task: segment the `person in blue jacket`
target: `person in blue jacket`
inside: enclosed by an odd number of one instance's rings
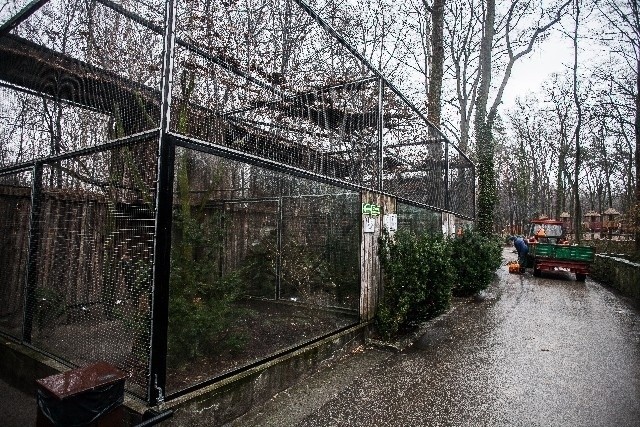
[[[525,269],[527,262],[526,257],[528,253],[528,246],[526,242],[523,237],[517,236],[514,241],[514,246],[518,254],[518,261],[521,269]]]

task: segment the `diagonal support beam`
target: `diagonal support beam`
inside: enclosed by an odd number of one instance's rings
[[[270,101],[262,101],[254,102],[251,106],[225,112],[222,117],[227,117],[236,114],[251,111],[260,108],[269,107],[284,102],[289,102],[304,98],[308,96],[313,96],[325,93],[334,90],[344,90],[349,91],[358,90],[367,84],[379,79],[376,77],[369,77],[367,78],[351,81],[339,84],[322,87],[298,93],[294,95],[285,97],[281,99]]]
[[[255,78],[230,64],[223,59],[215,55],[210,54],[203,49],[179,38],[175,38],[175,44],[188,50],[216,64],[226,70],[237,76],[244,78],[248,81],[273,93],[280,96],[286,96],[282,92],[272,85]],[[99,3],[121,14],[137,23],[158,34],[163,34],[164,30],[163,28],[117,4],[110,0],[95,0]]]
[[[25,20],[27,19],[40,8],[50,0],[33,0],[12,17],[0,27],[0,37],[7,34]]]

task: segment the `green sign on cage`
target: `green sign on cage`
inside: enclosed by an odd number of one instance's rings
[[[375,204],[367,203],[362,203],[362,213],[366,215],[375,216],[379,216],[380,214],[380,206]]]

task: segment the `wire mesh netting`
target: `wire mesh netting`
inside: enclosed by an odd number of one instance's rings
[[[398,229],[416,234],[431,233],[437,233],[442,232],[441,225],[441,214],[424,208],[398,202],[396,207],[397,211]]]
[[[157,388],[148,379],[164,369],[161,360],[168,358],[168,393],[180,391],[358,322],[360,290],[360,190],[382,190],[407,203],[398,204],[399,227],[419,231],[439,229],[441,210],[471,219],[474,214],[474,165],[436,130],[351,47],[298,0],[176,1],[175,46],[165,43],[165,32],[171,30],[170,0],[0,1],[0,207],[3,251],[0,255],[0,331],[76,366],[106,359],[131,374],[128,390],[155,403]],[[150,313],[154,299],[169,283],[168,355],[151,349],[151,331],[167,318]],[[320,0],[312,3],[340,31],[352,31],[350,19],[337,16],[345,9]],[[170,267],[163,271],[153,259],[164,239],[172,241]],[[172,190],[173,206],[155,207]],[[169,132],[161,124],[161,111],[169,112]],[[166,225],[159,218],[169,209],[173,214]],[[163,54],[174,61],[163,71]],[[164,189],[165,168],[171,169]],[[163,92],[162,81],[171,85]]]
[[[399,197],[433,207],[445,208],[446,180],[446,141],[416,113],[405,104],[393,93],[388,93],[385,99],[391,113],[385,115],[384,134],[384,190]]]
[[[0,145],[0,160],[4,165],[32,160],[39,157],[56,155],[94,146],[112,139],[159,127],[160,95],[159,88],[162,41],[161,35],[99,3],[51,0],[31,15],[12,32],[0,38],[0,119],[2,138]]]
[[[193,138],[219,144],[364,187],[395,192],[401,197],[439,209],[448,209],[445,182],[455,180],[446,176],[445,139],[390,89],[379,99],[382,88],[374,72],[296,3],[289,0],[267,2],[220,2],[200,1],[178,2],[172,114],[172,130]],[[164,1],[141,2],[101,0],[94,2],[50,1],[35,11],[10,34],[2,38],[0,49],[4,60],[0,74],[5,90],[1,119],[8,136],[0,150],[5,165],[94,145],[100,140],[88,130],[106,128],[112,137],[121,137],[159,126],[161,57]],[[456,197],[472,200],[469,188],[459,188]],[[341,23],[333,11],[331,22],[346,31],[349,23]],[[331,11],[331,5],[316,1],[319,11]],[[4,5],[7,15],[25,5]],[[67,139],[66,135],[74,131],[86,134]]]
[[[359,194],[328,185],[302,179],[187,149],[178,149],[176,158],[169,314],[168,392],[172,393],[274,354],[358,322],[360,215]]]
[[[30,3],[30,0],[2,0],[0,3],[0,25],[4,25],[6,23],[19,13],[22,9]]]
[[[375,156],[377,143],[376,132],[378,112],[378,84],[367,69],[308,15],[290,0],[269,2],[269,8],[262,2],[191,2],[183,4],[178,15],[196,18],[178,20],[174,96],[175,101],[172,118],[172,130],[190,137],[221,145],[306,170],[360,185],[376,186]]]
[[[172,130],[193,139],[227,147],[351,184],[378,190],[383,189],[402,198],[438,209],[449,210],[447,199],[448,171],[447,140],[392,90],[386,90],[371,70],[363,65],[356,56],[292,1],[272,1],[267,8],[263,2],[230,3],[190,2],[179,5],[176,35],[176,65],[174,70]],[[473,205],[473,196],[468,187],[458,188],[457,201],[466,198],[466,205]],[[460,172],[463,177],[471,175],[471,163],[467,160],[468,173]]]
[[[20,248],[12,255],[20,260],[3,260],[3,274],[3,291],[8,295],[6,313],[15,309],[18,293],[26,303],[23,308],[24,324],[17,324],[17,314],[8,323],[6,332],[73,366],[81,366],[101,360],[109,361],[132,375],[127,389],[144,398],[148,389],[151,274],[155,209],[156,140],[151,136],[138,138],[142,143],[115,145],[111,142],[159,127],[160,95],[159,89],[162,31],[123,16],[117,8],[134,2],[80,2],[51,0],[25,16],[12,32],[0,38],[0,165],[6,167],[40,159],[52,159],[36,164],[40,174],[34,182],[36,193],[32,225],[15,223],[15,237],[31,243],[28,263],[26,248]],[[161,13],[147,12],[149,18],[161,24],[163,17]],[[98,150],[94,147],[110,143],[114,148]],[[30,209],[30,187],[24,201]],[[28,245],[13,238],[12,245]],[[6,221],[17,221],[8,214]],[[89,154],[69,154],[83,151]]]
[[[8,87],[0,87],[0,161],[2,165],[19,164],[48,156],[66,153],[79,149],[91,147],[103,142],[109,126],[109,120],[108,116],[90,111],[76,106],[39,97],[31,94],[18,91]]]
[[[318,306],[335,307],[357,310],[360,296],[360,225],[359,216],[361,208],[358,193],[339,192],[339,189],[325,186],[305,194],[282,198],[282,244],[280,250],[281,262],[279,298]]]
[[[461,216],[465,216],[469,218],[473,218],[475,214],[475,178],[473,165],[467,157],[461,154],[458,148],[454,146],[450,146],[449,153],[449,163],[448,167],[449,175],[449,209]]]
[[[131,374],[128,389],[144,397],[148,378],[151,276],[154,220],[154,200],[155,162],[145,163],[139,146],[125,146],[115,149],[43,165],[41,189],[34,201],[35,220],[31,232],[33,267],[28,281],[25,316],[25,339],[37,347],[73,365],[82,366],[101,360],[110,362]]]

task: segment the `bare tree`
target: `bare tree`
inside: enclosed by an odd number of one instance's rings
[[[607,64],[606,70],[602,78],[607,82],[607,89],[602,91],[599,108],[596,112],[597,117],[605,128],[605,132],[608,138],[612,140],[611,145],[612,163],[620,166],[621,196],[620,207],[623,212],[630,212],[635,204],[635,195],[634,154],[635,150],[634,125],[635,108],[633,92],[634,84],[631,77],[617,79],[613,74],[615,67],[611,64]]]
[[[635,78],[635,85],[628,87],[628,93],[632,97],[635,109],[634,120],[635,146],[635,167],[636,171],[635,184],[635,238],[636,250],[640,251],[640,6],[637,0],[599,0],[595,2],[601,13],[603,19],[612,29],[607,38],[609,41],[613,35],[612,52],[620,56],[627,69]]]
[[[555,183],[556,199],[554,214],[555,218],[560,218],[561,213],[567,210],[568,194],[571,190],[570,179],[570,174],[568,170],[571,138],[570,134],[573,124],[572,108],[568,101],[570,98],[570,89],[567,85],[565,80],[560,80],[560,76],[554,75],[552,80],[550,86],[545,89],[546,97],[552,105],[555,131],[558,139],[558,158]]]
[[[518,60],[531,52],[537,42],[549,29],[560,21],[571,0],[564,2],[549,10],[542,10],[535,25],[521,32],[515,31],[520,21],[531,14],[531,3],[513,1],[504,19],[504,47],[506,58],[505,70],[491,105],[489,100],[494,69],[493,65],[494,44],[496,33],[496,0],[487,0],[483,4],[483,33],[480,49],[480,78],[475,108],[474,123],[478,164],[479,193],[478,200],[478,228],[484,233],[489,233],[493,230],[494,210],[497,202],[494,157],[493,127],[503,95],[514,65]]]
[[[426,0],[410,0],[402,2],[396,2],[394,12],[404,17],[401,22],[402,26],[396,33],[397,37],[392,40],[387,37],[387,41],[394,44],[393,49],[386,49],[386,53],[393,53],[393,61],[402,68],[402,80],[395,75],[389,77],[405,94],[414,99],[420,108],[425,109],[428,92],[431,49],[430,39],[431,29],[431,18],[430,13],[431,7]]]
[[[444,23],[446,39],[447,52],[451,65],[447,70],[447,77],[455,83],[455,97],[451,97],[447,102],[453,106],[458,116],[458,123],[454,124],[449,119],[445,119],[445,124],[453,129],[453,133],[458,136],[459,147],[464,152],[468,151],[471,128],[471,119],[475,103],[479,78],[478,54],[482,31],[482,17],[475,0],[447,2],[446,14],[448,18]]]
[[[574,131],[575,152],[573,185],[574,205],[574,230],[575,240],[580,244],[581,236],[581,210],[579,188],[579,178],[582,161],[581,133],[583,116],[582,103],[579,97],[578,80],[578,34],[580,19],[580,6],[581,0],[574,0],[574,28],[572,38],[574,52],[572,74],[573,78],[572,93],[576,111],[576,125]]]
[[[557,126],[555,112],[533,95],[517,101],[516,107],[507,114],[508,119],[507,123],[511,129],[511,135],[507,139],[496,130],[497,136],[496,156],[498,167],[497,172],[499,194],[499,219],[505,222],[505,204],[510,203],[508,223],[516,227],[521,231],[523,224],[535,216],[551,214],[558,196],[553,183],[558,166],[558,146],[560,142],[557,137]]]

